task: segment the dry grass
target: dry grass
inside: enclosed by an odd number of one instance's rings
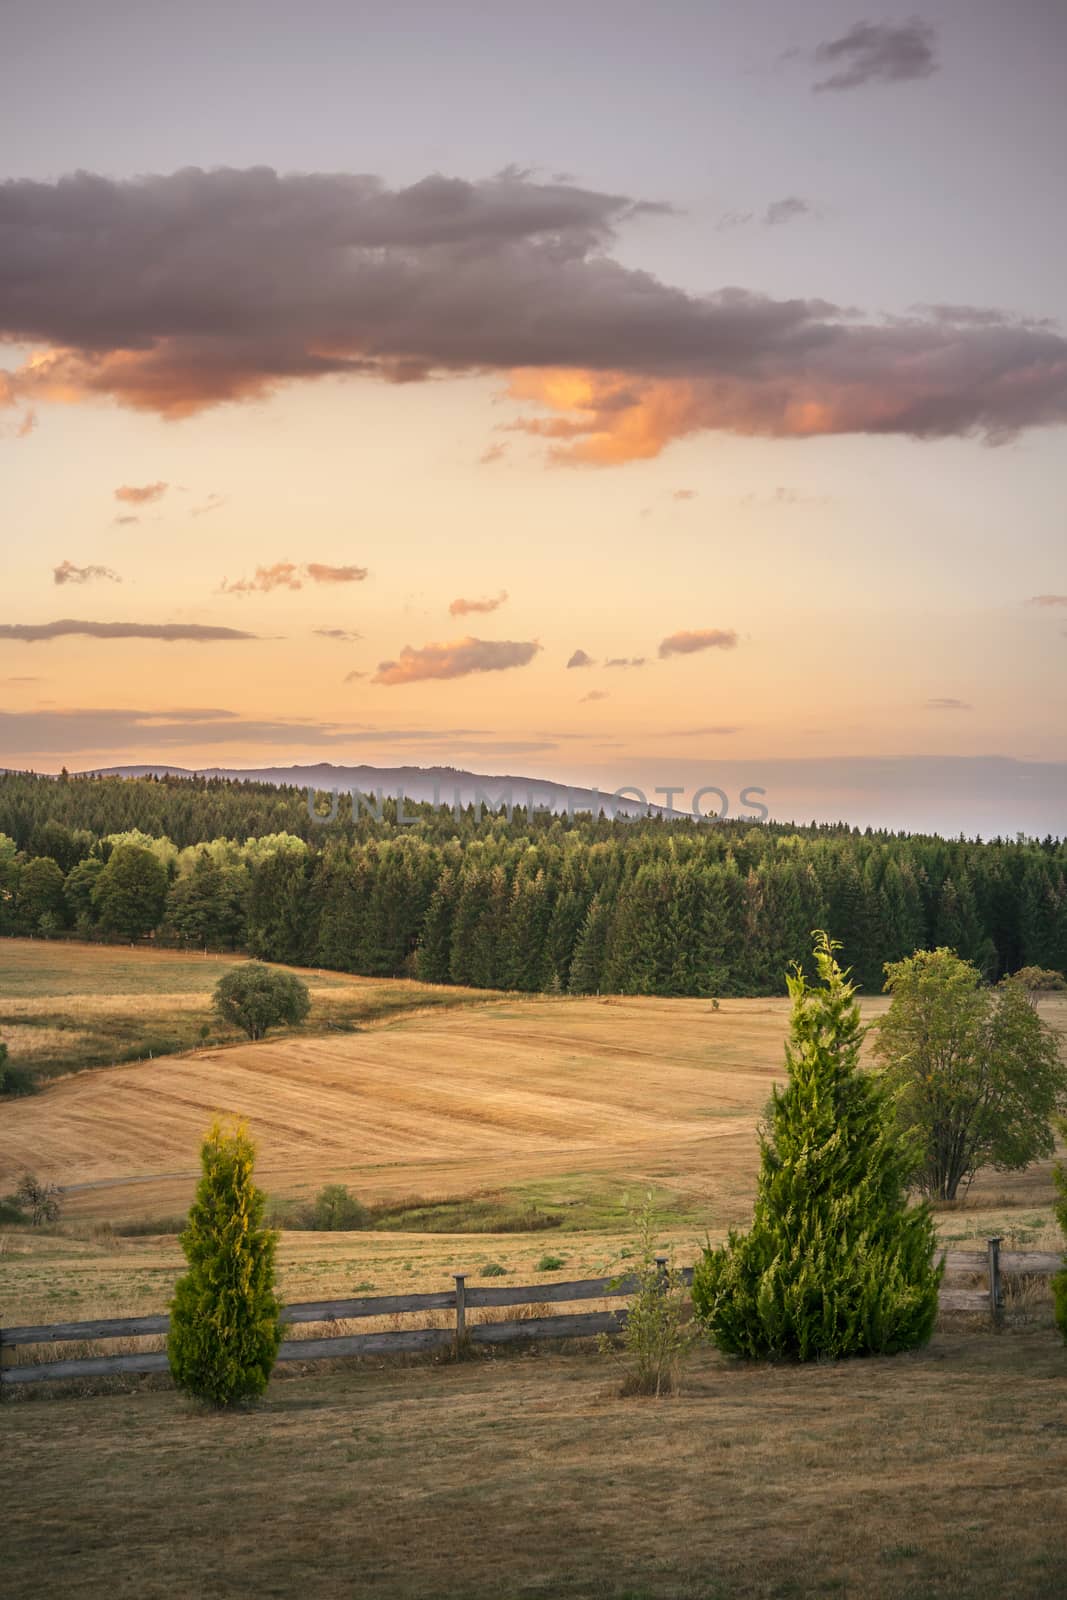
[[[6,939],[0,942],[0,1037],[8,1044],[13,1063],[29,1066],[47,1078],[91,1067],[172,1054],[203,1044],[237,1043],[241,1036],[218,1021],[211,1008],[211,993],[222,972],[246,959],[240,956],[198,955],[162,949]],[[348,1029],[427,1008],[461,1006],[491,999],[479,991],[433,987],[405,980],[377,980],[307,969],[297,970],[311,989],[313,1010],[299,1036],[335,1028]]]
[[[241,1600],[250,1595],[380,1596],[382,1600],[520,1600],[754,1600],[772,1596],[848,1596],[852,1600],[1032,1600],[1063,1593],[1067,1578],[1062,1511],[1067,1432],[1059,1399],[1065,1360],[1062,1344],[1040,1331],[1010,1336],[942,1332],[918,1355],[803,1369],[732,1365],[706,1352],[693,1361],[681,1399],[641,1401],[617,1399],[613,1372],[592,1354],[511,1356],[450,1365],[356,1367],[276,1382],[260,1407],[233,1415],[201,1413],[167,1391],[7,1406],[5,1413],[6,1488],[4,1592],[12,1600],[49,1592],[140,1600],[185,1595]]]

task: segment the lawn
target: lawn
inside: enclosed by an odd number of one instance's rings
[[[594,1353],[542,1352],[455,1365],[356,1366],[275,1380],[264,1403],[247,1412],[210,1415],[165,1390],[7,1404],[4,1595],[19,1600],[40,1594],[45,1561],[49,1592],[94,1597],[376,1596],[384,1600],[520,1600],[744,1600],[772,1596],[846,1596],[853,1600],[1005,1600],[1056,1596],[1067,1588],[1062,1486],[1067,1475],[1064,1347],[1046,1327],[1001,1334],[942,1329],[926,1351],[902,1357],[802,1368],[730,1364],[709,1351],[694,1359],[682,1397],[657,1402],[619,1399],[610,1366]]]

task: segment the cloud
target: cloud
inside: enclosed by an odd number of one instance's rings
[[[950,697],[931,697],[926,702],[926,708],[939,711],[969,711],[973,709],[972,705],[959,699]]]
[[[346,643],[351,642],[356,642],[362,639],[363,635],[354,631],[340,628],[318,627],[313,630],[315,635]]]
[[[169,486],[166,482],[159,481],[154,483],[140,486],[130,485],[122,485],[114,490],[114,498],[124,504],[142,505],[158,501],[165,493]]]
[[[686,729],[664,730],[660,737],[693,737],[726,736],[734,735],[744,730],[738,725],[712,725]]]
[[[509,597],[506,590],[501,590],[496,596],[477,599],[458,598],[452,601],[449,607],[450,615],[459,616],[474,613],[489,613],[494,611],[506,602]]]
[[[254,578],[231,581],[224,579],[220,587],[221,592],[239,594],[258,592],[268,593],[278,588],[301,591],[306,581],[321,584],[361,582],[367,578],[368,569],[356,566],[333,566],[312,562],[300,566],[288,561],[280,561],[269,567],[257,566]]]
[[[626,669],[643,667],[646,663],[646,658],[643,657],[639,658],[613,658],[606,660],[604,664],[606,668],[619,668]]]
[[[213,492],[204,501],[190,509],[190,516],[199,517],[218,509],[226,503],[226,496]]]
[[[120,526],[129,525],[135,525],[140,523],[141,519],[138,515],[132,514],[119,515],[113,519],[115,524]]]
[[[600,701],[605,700],[610,697],[608,691],[598,690],[593,690],[582,696],[579,702],[580,704]]]
[[[496,463],[506,455],[507,447],[506,443],[494,442],[485,448],[479,458],[479,463],[484,465]]]
[[[119,576],[110,568],[100,565],[88,565],[80,568],[67,560],[65,560],[53,569],[54,582],[57,586],[69,583],[81,584],[98,579],[121,582]]]
[[[662,660],[677,655],[686,655],[710,649],[734,649],[738,643],[738,634],[733,630],[703,629],[701,630],[682,630],[662,639],[657,653]]]
[[[417,650],[408,645],[402,649],[399,660],[381,661],[373,679],[374,683],[391,686],[432,679],[453,679],[476,673],[505,670],[529,664],[542,647],[535,641],[485,641],[470,636],[450,643],[430,643]]]
[[[28,437],[36,428],[38,424],[37,412],[29,408],[20,420],[15,431],[15,437],[20,439]]]
[[[813,59],[818,66],[834,69],[829,76],[812,84],[815,92],[842,91],[859,87],[868,83],[909,81],[929,77],[939,69],[935,49],[935,29],[917,17],[903,24],[875,24],[860,21],[835,39],[821,43],[814,52]]]
[[[312,582],[319,584],[343,584],[364,581],[368,575],[368,569],[354,565],[334,566],[316,562],[306,563],[303,571]]]
[[[696,497],[697,491],[690,489],[679,489],[672,492],[672,498],[677,501],[685,501],[690,500]]]
[[[762,221],[764,225],[775,226],[784,224],[803,216],[811,214],[811,209],[807,202],[797,196],[789,196],[770,203],[763,214]]]
[[[809,296],[774,298],[737,286],[690,293],[611,257],[619,229],[646,207],[626,196],[536,181],[514,170],[476,183],[436,176],[394,191],[373,177],[339,174],[280,175],[260,169],[183,170],[171,175],[117,181],[83,173],[51,183],[25,180],[0,184],[5,270],[0,289],[0,334],[35,353],[4,380],[9,405],[103,397],[173,419],[319,377],[364,374],[388,381],[425,380],[439,374],[502,374],[512,398],[548,411],[519,417],[515,428],[546,441],[551,458],[600,466],[655,456],[671,441],[709,430],[775,438],[859,433],[1006,440],[1023,428],[1067,422],[1067,337],[1030,317],[947,322],[941,313],[880,318]],[[863,27],[823,47],[846,72],[903,71],[902,29]]]
[[[593,659],[582,649],[576,649],[568,660],[566,664],[567,669],[577,669],[590,667],[595,664]]]
[[[10,639],[30,643],[46,641],[61,637],[78,635],[103,639],[122,639],[137,638],[163,640],[168,642],[183,641],[207,642],[256,639],[257,635],[233,628],[195,624],[162,624],[117,622],[113,623],[68,619],[41,624],[0,624],[0,639]]]
[[[557,747],[546,739],[516,739],[477,729],[378,728],[356,723],[314,722],[302,719],[251,719],[221,708],[180,708],[151,709],[77,708],[16,712],[0,711],[0,745],[4,750],[69,757],[71,751],[127,750],[274,744],[284,748],[341,746],[347,751],[360,745],[426,746],[486,755],[543,752]]]
[[[367,672],[359,670],[351,670],[345,676],[343,680],[345,684],[367,677]]]
[[[1035,606],[1046,607],[1067,606],[1067,595],[1051,594],[1034,595],[1028,603]]]

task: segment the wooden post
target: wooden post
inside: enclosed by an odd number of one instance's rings
[[[1000,1260],[1000,1237],[990,1237],[987,1241],[989,1287],[991,1311],[994,1322],[999,1322],[1001,1309]]]
[[[661,1293],[665,1293],[668,1285],[668,1266],[669,1256],[657,1254],[655,1258],[658,1271],[659,1283],[659,1288]]]
[[[455,1275],[456,1321],[456,1331],[455,1338],[457,1353],[466,1340],[465,1314],[465,1275]]]

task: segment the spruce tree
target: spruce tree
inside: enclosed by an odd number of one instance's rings
[[[279,1304],[274,1291],[274,1260],[277,1234],[263,1226],[264,1195],[253,1182],[254,1147],[245,1127],[239,1123],[229,1134],[215,1122],[201,1147],[202,1174],[186,1228],[179,1239],[190,1268],[175,1286],[167,1348],[171,1372],[178,1387],[219,1407],[259,1395],[266,1388],[280,1343]]]
[[[769,1129],[762,1134],[762,1162],[752,1226],[747,1234],[732,1232],[724,1246],[706,1252],[694,1275],[693,1292],[697,1313],[715,1344],[728,1353],[754,1358],[814,1359],[890,1353],[921,1345],[929,1338],[936,1316],[941,1267],[934,1262],[936,1238],[931,1214],[925,1205],[908,1206],[907,1189],[915,1153],[897,1128],[882,1080],[858,1068],[864,1030],[854,990],[835,960],[836,945],[820,932],[813,948],[819,983],[810,986],[798,967],[788,981],[793,1003],[790,1039],[786,1049],[789,1083],[772,1094]]]

